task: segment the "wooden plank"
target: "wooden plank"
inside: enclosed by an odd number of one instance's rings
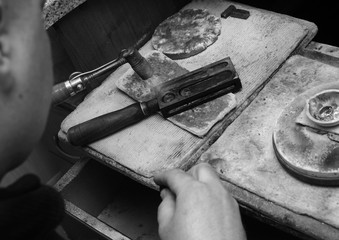
[[[113,228],[87,212],[86,210],[82,209],[76,205],[72,202],[64,198],[65,204],[65,208],[67,215],[64,221],[70,224],[74,224],[73,218],[75,220],[75,224],[80,224],[84,225],[88,229],[89,229],[105,239],[111,239],[128,240],[130,239]],[[63,176],[59,180],[54,186],[57,191],[61,192],[66,189],[66,187],[74,181],[84,169],[88,163],[90,159],[81,159]],[[67,229],[68,234],[76,234],[76,230],[72,229]],[[92,231],[90,235],[93,235]],[[68,224],[66,227],[68,228]]]
[[[75,178],[78,176],[78,175],[86,165],[88,163],[89,159],[82,159],[78,161],[62,176],[54,186],[55,189],[60,192],[61,191]]]
[[[339,202],[339,190],[335,188],[314,186],[301,182],[288,174],[279,163],[274,153],[272,143],[272,134],[277,119],[284,108],[298,95],[308,89],[326,82],[337,81],[339,69],[323,63],[300,56],[292,56],[265,87],[243,113],[228,127],[220,138],[202,155],[201,160],[210,162],[217,170],[223,179],[250,193],[260,196],[263,200],[260,204],[268,204],[268,202],[286,209],[291,212],[288,219],[284,219],[275,206],[270,210],[272,218],[283,224],[287,224],[301,232],[317,239],[337,239],[339,232],[339,210],[337,206]],[[253,206],[259,212],[267,212],[259,206]],[[301,216],[305,216],[316,221],[304,221]],[[245,198],[245,202],[250,203],[252,199]]]
[[[89,228],[100,236],[106,239],[119,240],[132,240],[126,236],[122,234],[105,223],[99,220],[93,216],[89,214],[72,203],[66,200],[65,199],[65,204],[66,212],[68,216],[75,219],[80,223],[86,225],[87,228]]]
[[[255,218],[260,221],[293,235],[299,238],[307,240],[313,240],[317,239],[319,240],[336,239],[334,238],[338,233],[338,229],[333,227],[309,216],[297,214],[292,210],[268,200],[265,198],[255,193],[242,188],[224,179],[222,179],[224,185],[230,192],[237,201],[240,207],[240,211],[245,214]]]
[[[205,138],[200,139],[173,125],[159,116],[153,116],[120,132],[90,145],[86,150],[92,156],[111,167],[116,167],[128,174],[135,173],[131,175],[148,185],[153,183],[147,179],[152,177],[155,172],[174,167],[186,168],[194,164],[196,157],[216,139],[231,121],[235,119],[248,104],[251,97],[270,77],[300,44],[309,40],[317,32],[314,24],[287,16],[240,5],[236,6],[250,10],[252,16],[247,20],[230,18],[222,20],[223,28],[219,40],[205,51],[188,59],[178,60],[179,64],[188,69],[192,70],[230,55],[243,83],[243,90],[236,95],[239,105],[238,109],[211,130]],[[125,95],[118,91],[115,85],[115,80],[121,76],[129,67],[124,65],[110,76],[102,85],[89,94],[87,98],[63,123],[61,127],[60,137],[64,139],[68,128],[76,124],[102,114],[119,109],[133,102]],[[205,8],[218,16],[230,3],[226,1],[194,1],[186,8]],[[151,46],[148,42],[140,51],[145,53],[151,51]]]
[[[339,49],[338,47],[312,41],[312,42],[309,43],[305,49],[308,50],[313,51],[317,51],[315,52],[321,53],[326,56],[329,56],[327,55],[334,57],[339,58]]]
[[[322,53],[318,50],[306,48],[299,51],[299,54],[309,58],[335,67],[339,67],[339,57],[337,52],[331,52],[331,48],[322,49]],[[325,52],[328,51],[330,52]]]
[[[138,239],[147,237],[147,239],[158,239],[157,208],[161,200],[158,192],[143,186],[93,160],[81,159],[53,186],[62,194],[65,200],[66,210],[67,214],[64,221],[65,227],[71,239],[82,239],[86,236],[81,228],[89,229],[98,235],[102,236],[106,239]],[[79,227],[72,228],[75,223]],[[124,238],[120,237],[124,234]]]

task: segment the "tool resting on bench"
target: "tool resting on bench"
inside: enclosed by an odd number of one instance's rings
[[[153,72],[151,67],[144,57],[134,48],[126,49],[121,51],[120,56],[116,59],[98,68],[88,72],[82,73],[73,73],[67,81],[57,84],[53,87],[52,96],[52,105],[57,105],[63,102],[69,98],[86,89],[90,82],[107,73],[115,70],[115,69],[128,62],[137,74],[143,79],[147,79],[153,75]]]
[[[154,88],[156,92],[156,97],[146,102],[135,103],[117,111],[108,113],[72,127],[68,130],[67,135],[68,140],[71,144],[83,146],[103,138],[137,122],[159,111],[165,119],[166,118],[182,112],[231,92],[236,92],[240,90],[242,86],[230,58],[226,58],[221,60],[158,85]]]

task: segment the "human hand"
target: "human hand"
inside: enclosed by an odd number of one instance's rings
[[[161,192],[162,201],[158,209],[159,236],[163,240],[243,240],[247,238],[242,224],[238,205],[236,201],[224,187],[212,167],[204,162],[195,166],[186,173],[184,171],[177,169],[170,170],[155,176],[154,181],[160,186],[165,188]]]

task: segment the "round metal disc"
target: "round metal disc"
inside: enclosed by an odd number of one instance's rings
[[[288,172],[299,179],[313,184],[324,185],[339,185],[339,141],[336,140],[324,131],[318,131],[315,129],[305,126],[297,124],[296,120],[303,110],[306,100],[313,95],[323,90],[333,88],[339,88],[339,83],[333,83],[313,88],[303,93],[293,100],[293,102],[287,107],[284,110],[280,116],[273,134],[273,143],[275,152],[278,159]]]

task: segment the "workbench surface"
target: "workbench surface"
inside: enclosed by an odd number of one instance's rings
[[[290,55],[294,51],[306,41],[311,39],[316,31],[316,26],[309,22],[287,16],[242,5],[236,7],[249,9],[252,15],[247,20],[232,18],[222,19],[222,32],[217,41],[205,51],[195,56],[176,61],[182,66],[191,71],[226,57],[230,57],[241,80],[243,89],[236,94],[238,105],[237,109],[217,125],[203,138],[196,137],[167,121],[159,115],[155,115],[103,139],[89,145],[86,150],[98,160],[108,165],[119,169],[145,184],[153,185],[152,177],[156,172],[175,167],[186,168],[195,163],[194,155],[200,155],[223,130],[248,104],[248,100],[269,78]],[[62,139],[69,128],[77,124],[97,116],[125,107],[134,101],[116,88],[115,83],[130,66],[124,65],[116,71],[100,86],[91,92],[87,97],[62,123],[60,135]],[[229,1],[194,1],[185,8],[205,8],[215,15],[220,16],[221,12],[229,6]],[[149,42],[139,50],[144,55],[153,49]]]
[[[273,225],[288,232],[307,239],[336,239],[339,233],[338,208],[339,190],[335,187],[324,187],[311,185],[298,180],[287,173],[279,163],[273,151],[272,142],[272,135],[275,123],[283,109],[300,93],[314,86],[327,83],[336,82],[339,71],[339,48],[312,42],[306,50],[302,50],[299,55],[294,55],[288,60],[237,119],[229,126],[218,140],[201,156],[200,161],[207,161],[217,170],[224,184],[231,192],[245,211],[263,221]],[[99,232],[107,232],[106,227],[118,219],[113,217],[117,209],[112,210],[109,204],[99,216],[98,220],[84,212],[72,203],[66,201],[67,211],[75,215],[80,221],[84,221]],[[83,161],[75,165],[58,183],[55,187],[61,191],[81,173],[88,164]],[[303,55],[314,55],[318,58],[312,59]],[[108,239],[113,235],[107,233]],[[101,221],[107,222],[104,225]]]
[[[282,33],[272,26],[265,36],[274,36],[270,39],[261,38],[253,33],[248,35],[255,39],[243,39],[244,43],[257,42],[253,45],[244,45],[243,49],[239,48],[238,42],[231,42],[236,49],[228,48],[223,45],[221,55],[230,55],[244,82],[245,89],[238,97],[242,106],[231,119],[218,126],[219,130],[212,133],[202,140],[188,135],[165,122],[158,116],[153,117],[136,126],[103,140],[85,149],[93,158],[109,166],[146,185],[153,187],[152,176],[156,171],[172,167],[186,167],[191,166],[181,162],[184,156],[186,160],[195,153],[189,151],[199,143],[203,153],[190,157],[211,163],[219,173],[223,181],[243,208],[262,219],[289,232],[312,239],[337,239],[339,232],[338,189],[313,186],[296,180],[284,170],[275,157],[272,145],[272,133],[279,114],[297,95],[311,87],[329,81],[335,81],[339,75],[338,60],[335,56],[337,49],[324,45],[311,44],[312,51],[304,51],[303,45],[315,35],[316,28],[310,23],[279,15],[272,16],[266,11],[261,12],[251,8],[256,13],[258,18],[269,24],[281,17],[276,26],[284,26]],[[65,133],[70,126],[105,112],[120,108],[131,103],[130,99],[113,89],[115,78],[126,71],[126,66],[110,76],[104,84],[92,92],[84,102],[64,123],[59,134],[60,138],[65,140]],[[172,162],[166,162],[166,152],[151,153],[155,145],[151,141],[151,137],[140,135],[147,128],[151,129],[149,134],[155,133],[162,136],[162,143],[167,147],[165,132],[170,131],[185,141],[172,147],[182,148],[178,152],[185,153],[185,156],[171,155]],[[207,64],[212,53],[207,52],[190,59],[178,62],[191,70],[197,67],[197,62],[201,65]],[[109,107],[96,108],[100,101],[113,103]],[[272,53],[266,53],[261,57],[255,56],[254,52],[266,51],[268,46]],[[143,54],[151,49],[149,44],[140,50]],[[132,145],[129,152],[124,149],[129,141]],[[212,7],[214,11],[221,11],[224,7]],[[62,189],[65,184],[61,181],[58,188]],[[321,51],[333,56],[319,55]],[[211,56],[220,57],[216,52]],[[156,124],[164,127],[157,129]],[[163,149],[157,145],[156,150]],[[145,138],[149,144],[145,146]],[[73,206],[67,209],[72,211]],[[252,48],[246,51],[246,47]]]
[[[220,138],[201,156],[201,160],[211,163],[223,179],[250,193],[260,196],[264,202],[270,202],[272,207],[263,209],[262,215],[273,213],[274,217],[279,217],[285,227],[297,228],[311,237],[318,239],[337,239],[339,232],[339,189],[335,187],[321,187],[302,182],[289,175],[280,164],[275,155],[272,142],[272,135],[281,112],[301,93],[320,84],[327,84],[331,87],[336,86],[338,89],[338,84],[330,84],[338,81],[339,68],[328,65],[296,54],[290,58],[241,115],[228,127]],[[275,208],[279,207],[286,210],[286,213],[280,215]],[[251,198],[247,198],[245,205],[251,205]]]

